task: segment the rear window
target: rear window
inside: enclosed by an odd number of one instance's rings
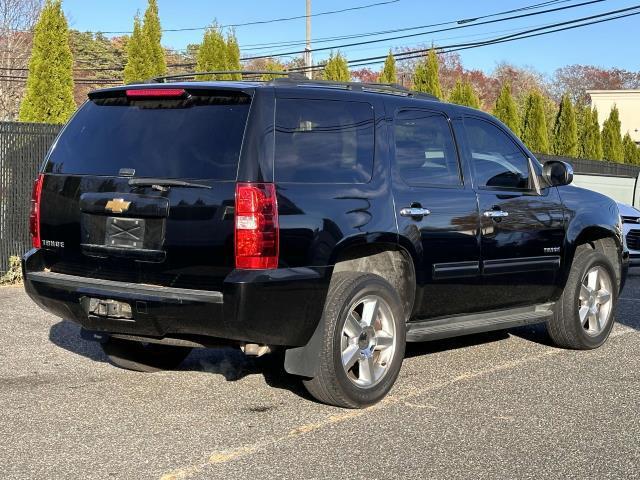
[[[196,179],[235,180],[237,176],[237,167],[250,105],[250,96],[243,95],[193,95],[187,99],[165,99],[130,101],[123,96],[90,100],[78,112],[64,131],[51,152],[45,169],[48,173],[116,176],[126,169],[134,172],[135,177],[181,178]]]
[[[294,99],[278,99],[276,110],[275,178],[279,182],[314,183],[366,183],[371,179],[373,167],[374,151],[374,114],[372,104],[358,102]]]

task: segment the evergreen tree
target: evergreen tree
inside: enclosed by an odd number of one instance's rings
[[[226,43],[226,50],[227,70],[232,71],[238,71],[242,70],[240,59],[240,51],[235,32],[232,31],[227,34]],[[242,80],[242,74],[232,74],[231,77],[232,80]]]
[[[535,153],[549,154],[549,145],[548,134],[542,95],[536,91],[532,91],[527,98],[522,129],[522,140],[529,149]]]
[[[69,32],[67,22],[62,9],[61,0],[47,0],[42,10],[38,21],[35,27],[25,95],[20,107],[19,120],[25,122],[41,122],[55,124],[65,123],[73,113],[76,107],[73,96],[72,56],[69,44]]]
[[[466,103],[464,104],[472,108],[480,109],[480,100],[478,96],[470,82],[464,82],[464,94]]]
[[[463,82],[458,78],[452,90],[449,95],[449,102],[461,105],[465,105],[465,94],[464,89]]]
[[[606,160],[616,162],[624,162],[624,154],[622,145],[621,128],[621,124],[619,118],[619,113],[617,107],[614,105],[611,110],[609,117],[603,122],[602,137],[603,158]]]
[[[514,134],[519,135],[520,133],[520,120],[516,103],[511,94],[510,84],[504,83],[498,96],[493,114],[508,127],[509,127]]]
[[[631,138],[630,134],[627,132],[624,136],[622,141],[624,156],[624,163],[636,164],[640,163],[640,150],[633,140]]]
[[[265,64],[264,69],[265,71],[274,72],[281,72],[285,70],[285,66],[273,58],[269,58]],[[277,78],[282,78],[282,75],[276,75],[264,74],[261,76],[261,80],[266,81],[271,80]]]
[[[147,54],[147,62],[149,66],[148,77],[155,77],[165,75],[167,71],[167,67],[165,57],[165,52],[161,45],[162,32],[159,17],[157,2],[156,0],[148,0],[148,6],[145,12],[142,33],[146,40]]]
[[[346,58],[338,51],[335,55],[331,53],[330,57],[324,68],[323,79],[328,80],[347,82],[350,80],[350,75]]]
[[[202,43],[198,51],[196,62],[196,72],[221,71],[226,71],[228,63],[227,58],[227,45],[220,29],[216,23],[209,28],[205,32]],[[229,79],[229,75],[209,75],[200,77],[201,80]]]
[[[576,157],[578,154],[578,136],[576,118],[573,106],[569,96],[565,94],[562,98],[555,122],[553,134],[553,154],[561,156]]]
[[[580,158],[593,159],[598,159],[598,151],[597,144],[599,137],[599,127],[597,124],[597,117],[595,121],[595,127],[594,129],[593,113],[590,107],[588,105],[580,109],[578,135],[578,155]]]
[[[385,60],[384,66],[380,74],[378,81],[381,83],[397,83],[396,66],[395,59],[390,50],[388,55]]]
[[[425,59],[419,61],[416,67],[413,78],[414,88],[417,91],[431,94],[439,98],[443,98],[439,77],[439,67],[437,55],[434,49],[430,49]]]
[[[591,119],[592,123],[592,134],[594,138],[595,152],[595,160],[601,160],[604,158],[603,153],[602,135],[599,122],[599,117],[598,113],[597,108],[593,108]]]
[[[602,160],[602,148],[600,128],[598,121],[598,115],[597,110],[593,110],[587,105],[582,109],[578,138],[579,147],[578,152],[579,157],[589,159]]]
[[[134,17],[134,26],[132,35],[127,43],[127,62],[125,66],[123,76],[125,85],[127,84],[144,81],[152,76],[152,67],[147,52],[149,51],[147,38],[143,35],[143,28],[139,16]]]

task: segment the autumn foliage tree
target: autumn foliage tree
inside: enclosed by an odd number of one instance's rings
[[[72,57],[69,41],[69,32],[66,18],[62,10],[61,0],[47,0],[41,13],[35,28],[32,51],[29,65],[25,96],[21,104],[19,116],[20,121],[27,122],[41,122],[54,124],[65,123],[75,111],[76,107],[73,97]]]
[[[548,136],[544,107],[544,100],[541,94],[536,91],[532,91],[527,97],[521,135],[522,140],[532,152],[539,153],[548,154],[550,150]]]
[[[509,83],[504,83],[497,99],[493,114],[515,133],[516,135],[520,135],[520,118],[519,118],[517,106],[511,94],[511,88]]]

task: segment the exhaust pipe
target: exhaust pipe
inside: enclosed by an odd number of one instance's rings
[[[267,345],[261,345],[253,343],[244,344],[240,345],[240,349],[245,355],[250,356],[260,357],[272,351],[271,347]]]

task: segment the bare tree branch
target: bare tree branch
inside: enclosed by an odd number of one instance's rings
[[[30,53],[33,29],[43,5],[43,0],[0,0],[0,120],[16,120],[20,104],[25,89],[24,81],[16,78],[26,76]]]

